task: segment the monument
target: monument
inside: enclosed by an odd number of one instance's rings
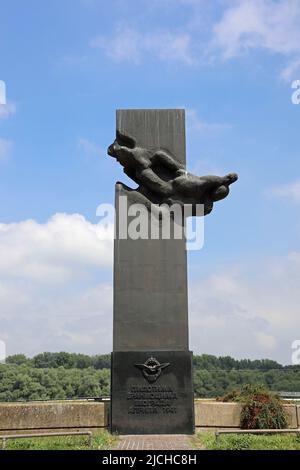
[[[124,173],[138,185],[135,190],[121,183],[116,183],[115,203],[116,207],[116,221],[114,251],[114,293],[113,346],[111,372],[111,431],[120,434],[188,434],[194,433],[194,408],[192,366],[192,353],[189,349],[188,324],[186,243],[184,237],[178,238],[174,235],[175,225],[179,221],[169,216],[170,238],[164,237],[160,231],[157,237],[151,236],[152,210],[162,205],[163,209],[156,213],[158,227],[161,223],[161,215],[175,204],[182,208],[187,205],[191,208],[190,215],[197,215],[197,206],[203,207],[202,216],[212,212],[214,202],[225,198],[229,192],[229,187],[238,177],[233,173],[223,176],[195,176],[186,171],[185,122],[184,109],[140,109],[135,110],[118,110],[116,116],[116,140],[108,147],[108,154],[122,165]],[[136,211],[136,204],[145,207],[148,226],[147,237],[130,237],[127,230]],[[126,221],[120,219],[120,214],[124,209],[124,203],[127,209]],[[184,225],[184,216],[179,222]]]

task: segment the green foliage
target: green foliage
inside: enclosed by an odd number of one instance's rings
[[[24,354],[15,354],[17,355],[8,356],[6,360],[6,364],[13,364],[17,365],[26,364],[30,364],[31,360],[27,358]]]
[[[245,403],[244,403],[241,415],[241,427],[244,429],[278,429],[287,427],[287,421],[282,401],[275,396],[265,392],[263,393],[250,395]]]
[[[5,365],[0,365],[0,401],[59,399],[87,396],[101,396],[109,394],[109,383],[110,355],[98,355],[92,356],[62,352],[53,353],[45,352],[35,356],[31,359],[21,354],[8,357]],[[194,379],[195,397],[212,398],[230,393],[236,389],[240,389],[245,384],[262,384],[265,388],[275,391],[300,391],[299,366],[283,366],[273,361],[267,360],[236,360],[228,356],[224,357],[217,357],[209,355],[194,356]]]
[[[90,356],[81,354],[62,352],[44,352],[35,356],[31,360],[22,354],[13,355],[7,358],[6,363],[19,365],[25,363],[29,363],[36,368],[55,368],[59,367],[72,368],[78,368],[80,369],[92,367],[96,369],[110,368],[110,354]],[[299,366],[283,366],[275,361],[267,359],[257,360],[250,360],[246,359],[238,360],[234,359],[229,356],[220,357],[204,354],[200,356],[194,356],[193,361],[195,369],[200,370],[202,369],[211,371],[215,370],[236,371],[242,370],[255,371],[271,371],[283,369],[299,370]]]
[[[257,360],[252,360],[246,359],[238,360],[234,359],[229,356],[220,357],[204,354],[200,356],[194,356],[193,361],[194,367],[198,369],[217,370],[262,370],[264,371],[277,369],[281,369],[284,367],[275,361],[267,359]]]
[[[244,429],[278,429],[287,427],[287,422],[282,400],[275,394],[269,391],[261,385],[256,385],[246,384],[239,390],[234,390],[218,400],[226,402],[231,401],[242,403],[243,406],[241,414],[241,427]]]
[[[296,391],[300,392],[300,372],[299,368],[282,367],[277,369],[264,371],[260,369],[256,370],[252,369],[248,370],[239,369],[239,370],[201,369],[194,366],[194,378],[195,396],[203,398],[213,398],[224,395],[231,392],[236,389],[240,389],[244,384],[261,384],[266,388],[274,392],[281,391]]]
[[[219,440],[217,441],[214,434],[210,432],[202,432],[197,434],[194,444],[195,448],[200,447],[209,450],[300,450],[300,439],[296,434],[280,435],[250,435],[240,434],[220,435]]]
[[[228,435],[227,437],[226,444],[229,448],[231,450],[249,450],[251,447],[251,435],[243,434],[245,435]],[[219,449],[222,449],[222,445],[220,445]]]
[[[63,352],[53,353],[49,352],[45,352],[34,356],[31,360],[32,366],[36,368],[58,368],[58,367],[83,369],[91,367],[97,369],[110,368],[110,355],[105,355],[87,356],[89,355],[71,353]],[[12,356],[7,359],[11,361],[11,360]]]
[[[7,440],[6,447],[7,450],[89,450],[88,443],[88,436],[61,436],[57,437],[49,437],[21,439],[11,440]],[[97,450],[105,450],[110,449],[115,445],[117,438],[107,432],[93,433],[93,445],[92,449]]]
[[[39,369],[23,364],[19,366],[13,364],[9,365],[0,364],[0,401],[37,400],[58,399],[72,398],[90,396],[106,396],[109,394],[110,374],[109,369],[96,370],[92,368],[84,369],[66,369],[62,367],[56,368],[45,368]]]

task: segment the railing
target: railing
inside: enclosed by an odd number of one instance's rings
[[[300,392],[295,392],[279,391],[278,394],[282,399],[286,400],[290,400],[299,401],[300,399]]]
[[[219,441],[220,435],[223,434],[259,434],[257,435],[264,434],[279,434],[296,433],[298,437],[299,435],[300,437],[300,428],[297,428],[293,429],[248,429],[242,430],[238,429],[234,430],[219,430],[215,431],[215,435],[216,441]]]
[[[110,397],[108,396],[104,396],[100,397],[83,397],[63,398],[53,398],[28,400],[22,399],[17,400],[13,401],[0,401],[0,403],[4,404],[25,403],[31,403],[38,402],[36,403],[45,402],[68,401],[86,401],[105,402],[110,401]]]
[[[88,437],[88,445],[91,449],[92,448],[93,442],[93,436],[92,432],[88,431],[84,432],[79,431],[81,432],[66,432],[46,433],[24,434],[6,435],[2,435],[1,434],[0,439],[2,439],[2,449],[4,450],[6,446],[6,441],[9,439],[22,439],[26,438],[47,437],[68,436],[74,436],[87,435]]]

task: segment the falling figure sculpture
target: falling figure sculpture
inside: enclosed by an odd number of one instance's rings
[[[120,434],[189,434],[195,433],[192,362],[193,356],[189,348],[187,268],[187,240],[191,249],[197,249],[199,238],[202,234],[203,223],[198,219],[190,233],[191,221],[188,217],[205,215],[211,212],[215,202],[228,197],[230,185],[238,179],[234,172],[224,176],[199,176],[189,173],[186,169],[185,113],[184,109],[123,109],[116,112],[116,138],[108,149],[108,154],[119,162],[124,172],[135,183],[130,187],[117,182],[115,196],[114,287],[113,348],[111,367],[111,431]],[[194,228],[202,230],[197,236]]]
[[[230,173],[222,177],[212,175],[202,176],[197,176],[187,172],[185,168],[168,150],[160,149],[148,149],[137,146],[134,138],[117,131],[116,139],[108,148],[108,155],[114,157],[123,167],[123,172],[139,185],[137,189],[134,190],[121,183],[125,191],[130,191],[136,202],[144,203],[149,209],[152,204],[166,204],[170,206],[173,204],[188,205],[192,205],[192,214],[196,216],[196,206],[200,204],[204,206],[204,215],[208,214],[212,211],[214,202],[224,199],[229,193],[229,185],[235,182],[238,178],[237,173]]]

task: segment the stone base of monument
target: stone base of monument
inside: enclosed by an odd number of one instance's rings
[[[192,353],[188,351],[117,351],[112,353],[111,382],[111,432],[121,434],[194,434],[194,403],[192,377]]]

